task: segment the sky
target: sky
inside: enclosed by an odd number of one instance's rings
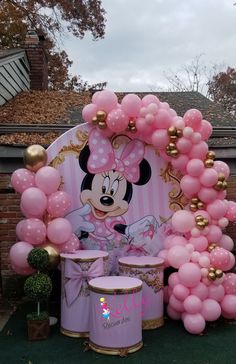
[[[165,76],[171,73],[183,74],[183,68],[199,56],[201,64],[206,66],[209,71],[215,65],[219,65],[225,69],[228,66],[235,67],[236,59],[236,7],[233,0],[106,0],[101,1],[107,13],[106,31],[104,39],[96,41],[88,34],[81,40],[68,35],[64,41],[64,47],[73,63],[70,73],[81,75],[83,80],[87,80],[91,84],[106,81],[109,89],[116,91],[136,92],[141,91],[168,91],[171,85]]]

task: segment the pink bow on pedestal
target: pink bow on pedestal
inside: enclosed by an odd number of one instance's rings
[[[84,271],[81,269],[79,264],[69,259],[65,259],[65,271],[64,275],[68,280],[65,285],[65,293],[68,306],[70,305],[75,301],[78,296],[80,292],[83,281],[84,280],[88,281],[94,278],[104,275],[104,267],[102,258],[98,258],[97,260],[93,262],[88,271]]]

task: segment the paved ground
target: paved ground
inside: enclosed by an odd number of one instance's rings
[[[0,295],[0,331],[2,331],[2,330],[13,312],[16,310],[16,304],[14,303],[10,303],[7,301],[3,300],[1,294]]]

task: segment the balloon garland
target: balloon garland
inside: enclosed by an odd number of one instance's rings
[[[115,133],[127,134],[131,139],[139,139],[153,146],[164,160],[168,162],[183,175],[180,186],[189,203],[185,208],[174,213],[172,217],[172,227],[173,233],[164,239],[164,249],[157,254],[164,259],[166,267],[171,266],[178,270],[169,276],[168,284],[165,288],[165,297],[168,315],[175,320],[182,319],[184,326],[189,333],[198,334],[204,330],[207,321],[215,321],[222,315],[226,318],[236,318],[236,274],[228,272],[235,266],[235,258],[231,251],[233,247],[233,240],[223,232],[229,221],[236,221],[236,202],[226,200],[227,179],[230,173],[228,165],[221,161],[215,161],[215,153],[209,150],[206,142],[212,133],[212,126],[208,121],[204,120],[200,111],[195,109],[188,110],[181,118],[166,102],[162,102],[154,95],[146,95],[142,99],[134,94],[127,94],[119,104],[116,93],[108,90],[94,93],[91,103],[84,107],[82,113],[83,119],[94,126],[107,136],[111,136]],[[12,186],[21,194],[21,210],[27,218],[17,224],[16,233],[20,241],[11,247],[10,256],[13,269],[20,274],[31,274],[27,261],[27,255],[34,245],[43,246],[46,240],[49,246],[57,251],[72,251],[79,248],[79,242],[72,232],[70,223],[63,218],[70,205],[70,199],[65,192],[59,191],[60,177],[54,168],[46,166],[46,152],[39,146],[32,146],[26,149],[25,160],[26,169],[16,170],[12,176]]]

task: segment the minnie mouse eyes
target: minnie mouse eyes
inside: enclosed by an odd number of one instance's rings
[[[115,179],[110,188],[110,177],[108,176],[107,175],[104,179],[102,187],[102,193],[105,194],[111,194],[109,195],[114,196],[116,193],[119,187],[119,180],[117,179]]]
[[[110,180],[109,176],[106,176],[104,179],[102,187],[102,193],[108,193],[110,184]]]
[[[119,187],[119,180],[116,179],[113,183],[110,191],[111,196],[115,195]]]

